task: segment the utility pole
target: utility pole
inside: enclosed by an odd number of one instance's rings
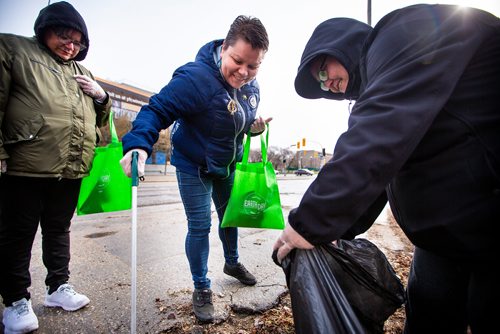
[[[371,26],[371,0],[367,0],[367,24]]]

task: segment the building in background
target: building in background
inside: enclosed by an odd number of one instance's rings
[[[109,95],[112,100],[112,108],[116,118],[124,117],[129,119],[132,122],[135,118],[141,107],[149,102],[149,98],[156,93],[151,92],[129,85],[99,78],[95,79]]]
[[[297,150],[295,154],[294,158],[289,164],[288,168],[292,169],[296,169],[305,168],[318,171],[322,168],[327,161],[331,159],[333,155],[326,153],[324,157],[322,152],[314,150]]]
[[[131,128],[131,124],[135,119],[142,106],[148,103],[150,97],[156,93],[152,92],[126,84],[104,79],[97,77],[96,80],[109,95],[112,100],[112,108],[114,115],[114,121],[118,136],[120,140]],[[152,164],[166,165],[167,161],[170,161],[171,146],[170,143],[169,129],[165,129],[160,132],[159,140],[153,147],[152,155],[148,158],[147,163]],[[110,142],[109,127],[102,129],[105,137],[105,144]]]

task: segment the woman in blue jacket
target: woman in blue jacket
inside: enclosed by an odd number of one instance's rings
[[[194,62],[189,62],[176,70],[170,82],[157,94],[151,97],[149,104],[142,107],[129,133],[123,137],[124,156],[121,162],[125,172],[130,176],[132,151],[139,152],[138,174],[144,175],[144,163],[159,135],[159,131],[173,125],[171,133],[172,150],[171,163],[175,166],[179,189],[188,222],[188,231],[185,243],[185,248],[194,284],[193,307],[196,317],[201,321],[208,322],[213,320],[214,311],[212,300],[211,282],[207,275],[207,263],[209,251],[209,235],[211,224],[211,198],[215,203],[220,225],[230,195],[236,162],[241,160],[243,135],[249,132],[261,133],[271,118],[265,120],[256,116],[260,95],[259,87],[255,78],[268,47],[269,42],[266,30],[258,18],[239,16],[233,22],[225,39],[211,41],[200,49]],[[238,235],[237,228],[219,228],[219,236],[222,241],[225,259],[224,273],[233,276],[246,285],[256,285],[256,279],[238,260],[237,239]]]
[[[398,224],[416,247],[408,282],[405,333],[465,333],[468,325],[473,333],[487,333],[498,326],[496,322],[498,306],[498,278],[490,272],[500,256],[497,240],[500,229],[500,18],[478,9],[444,5],[415,5],[394,11],[382,18],[374,28],[353,19],[334,18],[321,23],[315,30],[305,48],[295,82],[296,92],[303,97],[311,99],[357,100],[349,117],[348,130],[338,139],[333,156],[304,195],[298,208],[290,212],[288,225],[275,245],[281,259],[293,248],[307,248],[342,238],[349,238],[365,231],[378,215],[388,199]]]

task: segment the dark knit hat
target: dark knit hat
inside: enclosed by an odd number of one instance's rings
[[[38,40],[42,43],[44,43],[44,33],[46,28],[54,26],[59,26],[66,27],[77,30],[82,33],[82,42],[88,47],[83,50],[81,50],[73,60],[80,61],[86,58],[89,48],[89,41],[87,28],[84,19],[72,5],[64,1],[60,1],[49,5],[41,10],[35,22],[34,27],[35,34]]]

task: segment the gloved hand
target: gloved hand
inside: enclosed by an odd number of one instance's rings
[[[0,160],[0,174],[8,172],[7,171],[7,161],[5,160]]]
[[[260,115],[259,117],[255,119],[251,126],[251,132],[254,133],[259,133],[263,132],[266,128],[266,124],[270,122],[273,118],[271,117],[264,120]]]
[[[280,236],[276,241],[273,247],[273,250],[278,250],[277,257],[279,264],[283,259],[291,250],[295,248],[304,249],[311,249],[315,247],[305,239],[298,233],[295,231],[291,225],[288,224],[282,232]]]
[[[105,92],[101,86],[95,81],[89,77],[85,75],[75,75],[73,76],[79,85],[83,92],[99,102],[103,102],[107,96]]]
[[[125,173],[128,177],[132,177],[132,154],[134,151],[138,152],[138,158],[137,162],[138,174],[139,177],[143,177],[145,175],[144,170],[145,172],[145,163],[147,159],[148,155],[147,152],[141,149],[132,149],[126,153],[120,161],[120,164]]]

